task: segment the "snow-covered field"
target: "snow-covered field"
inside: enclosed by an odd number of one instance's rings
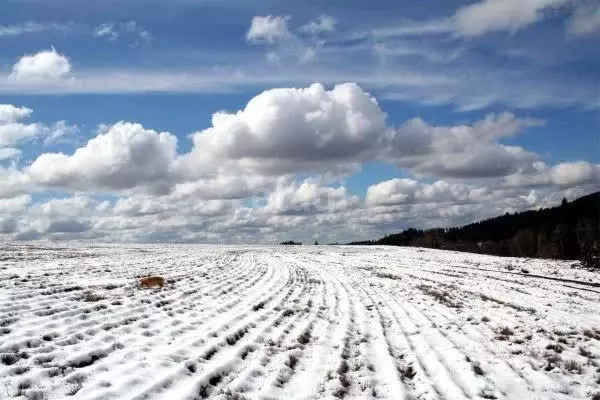
[[[600,390],[600,282],[599,275],[571,267],[571,263],[542,260],[504,259],[487,256],[409,248],[300,246],[256,247],[174,246],[84,246],[3,244],[0,251],[0,398],[36,399],[304,399],[327,398],[446,399],[589,399]],[[158,274],[168,279],[164,289],[139,289],[134,286],[135,277]]]

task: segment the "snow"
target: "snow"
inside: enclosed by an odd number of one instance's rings
[[[600,390],[600,281],[597,274],[574,267],[572,262],[507,258],[415,248],[320,246],[234,247],[178,245],[83,245],[5,243],[0,250],[0,398],[26,399],[345,399],[589,399]],[[158,274],[166,279],[165,288],[142,289],[136,286],[136,278]]]

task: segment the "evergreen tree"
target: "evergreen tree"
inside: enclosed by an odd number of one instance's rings
[[[533,210],[513,214],[507,213],[497,217],[463,226],[446,229],[432,229],[424,231],[411,228],[399,233],[388,235],[378,240],[352,243],[367,245],[371,244],[405,246],[415,246],[484,253],[505,256],[536,257],[568,259],[581,259],[582,263],[593,268],[600,268],[600,191],[569,202],[564,198],[559,206],[553,208]]]

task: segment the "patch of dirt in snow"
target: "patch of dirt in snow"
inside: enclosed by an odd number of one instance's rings
[[[0,398],[29,399],[337,399],[592,399],[600,393],[600,279],[593,272],[571,268],[569,262],[507,258],[412,248],[322,246],[268,247],[66,245],[5,243],[0,251]],[[143,289],[136,287],[136,277],[159,275],[166,279],[165,288]]]

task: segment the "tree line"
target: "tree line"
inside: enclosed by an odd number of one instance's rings
[[[348,244],[376,245],[414,246],[489,254],[503,256],[528,257],[562,259],[579,259],[585,267],[600,268],[600,191],[569,202],[564,198],[560,206],[503,215],[460,227],[423,230],[413,228],[372,241],[354,242]]]

